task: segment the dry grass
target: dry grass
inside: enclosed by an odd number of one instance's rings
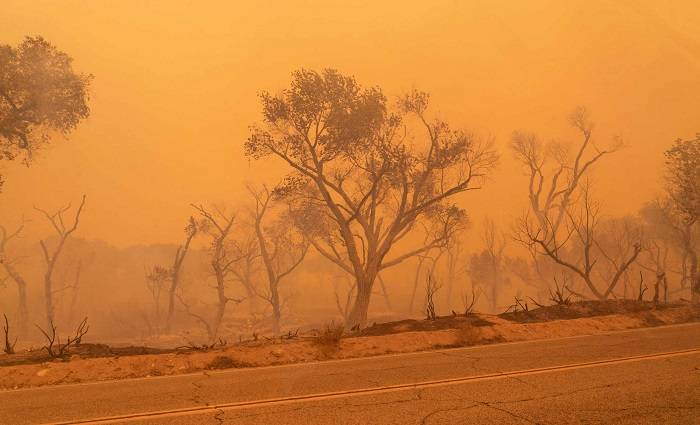
[[[618,314],[632,314],[662,310],[666,309],[683,307],[685,303],[679,303],[659,304],[651,302],[640,302],[632,300],[608,300],[602,301],[590,300],[564,304],[556,304],[527,310],[521,309],[500,314],[498,317],[509,321],[520,323],[528,323],[545,322],[555,320],[561,320],[603,316]]]
[[[435,321],[405,321],[374,326],[370,336],[352,334],[345,337],[342,325],[331,322],[315,334],[275,343],[262,342],[239,344],[207,351],[163,351],[133,347],[118,349],[96,344],[83,344],[73,352],[70,361],[51,361],[44,349],[40,352],[42,359],[27,359],[28,353],[22,352],[12,355],[0,354],[0,364],[13,365],[0,367],[0,389],[8,389],[93,381],[189,373],[211,369],[222,369],[308,362],[320,360],[353,358],[393,353],[404,353],[498,342],[568,337],[580,335],[593,335],[613,331],[668,324],[700,321],[700,307],[689,305],[642,310],[624,314],[599,315],[602,305],[595,308],[594,303],[587,303],[584,310],[596,316],[553,321],[521,323],[493,316],[486,316],[488,322],[473,316],[442,318]]]
[[[228,356],[219,355],[215,357],[208,363],[206,368],[211,370],[226,369],[234,368],[249,367],[253,365],[238,361]]]

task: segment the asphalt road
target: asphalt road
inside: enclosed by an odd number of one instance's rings
[[[0,392],[0,423],[13,425],[59,423],[206,424],[385,424],[520,423],[562,424],[571,423],[621,423],[636,424],[659,423],[700,423],[700,323],[573,338],[505,344],[370,358],[187,375],[48,387]]]

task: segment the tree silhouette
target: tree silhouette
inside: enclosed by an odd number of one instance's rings
[[[27,165],[31,160],[34,152],[50,141],[51,135],[55,133],[67,134],[76,128],[79,122],[89,116],[88,89],[92,76],[75,73],[72,67],[72,58],[41,37],[28,37],[18,46],[0,45],[0,159],[11,160],[20,157]]]
[[[695,138],[686,140],[678,139],[670,149],[665,152],[667,173],[667,191],[676,212],[681,218],[691,237],[695,231],[700,220],[700,133]],[[698,263],[697,242],[689,239],[687,250],[690,260],[691,297],[694,302],[700,302],[700,275]]]
[[[401,98],[395,112],[388,111],[386,98],[379,88],[363,88],[352,78],[329,69],[320,73],[302,69],[294,73],[290,87],[277,95],[262,93],[263,124],[253,127],[245,146],[246,154],[257,159],[274,155],[293,169],[287,180],[287,190],[303,207],[311,243],[318,252],[355,277],[357,289],[349,326],[365,325],[373,284],[381,271],[446,242],[456,223],[464,218],[465,213],[450,200],[456,195],[479,188],[497,159],[490,142],[482,142],[472,134],[451,129],[447,123],[427,118],[428,94],[415,91]],[[417,240],[406,236],[420,230],[419,221],[436,221],[436,226],[426,226],[432,233],[427,243],[388,258],[399,241]]]

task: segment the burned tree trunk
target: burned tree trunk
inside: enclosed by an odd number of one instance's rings
[[[257,245],[265,268],[268,284],[267,293],[261,296],[272,306],[272,330],[275,337],[279,336],[282,311],[279,289],[282,279],[294,271],[304,259],[309,248],[308,240],[293,226],[293,218],[283,212],[272,225],[264,226],[262,222],[272,206],[275,189],[271,191],[264,187],[260,192],[250,187],[248,189],[255,201],[254,225],[257,238]]]
[[[197,228],[196,223],[193,217],[190,217],[188,224],[185,229],[186,237],[185,243],[177,249],[170,274],[171,282],[168,292],[168,307],[166,319],[165,331],[169,332],[171,328],[175,307],[175,302],[176,292],[180,285],[182,269],[183,264],[189,249],[191,241],[195,236],[197,232]]]
[[[357,289],[354,303],[352,308],[348,317],[348,322],[351,324],[362,326],[367,322],[367,315],[369,308],[371,293],[374,282],[374,278],[366,278],[357,281]]]
[[[213,214],[202,206],[191,205],[198,211],[202,218],[198,228],[209,235],[211,239],[210,253],[211,257],[210,264],[216,281],[217,305],[212,324],[207,325],[210,343],[216,342],[225,313],[227,305],[230,300],[238,304],[243,301],[226,296],[226,285],[233,266],[241,259],[233,254],[229,241],[235,218],[235,213],[225,214],[217,209]]]
[[[664,279],[664,275],[662,274],[658,274],[657,277],[656,281],[654,285],[654,289],[653,302],[656,304],[658,304],[660,300],[660,286]]]
[[[257,159],[271,155],[278,156],[294,173],[288,176],[285,188],[307,222],[304,231],[318,252],[355,278],[357,285],[357,295],[349,319],[351,328],[365,326],[373,285],[379,272],[442,245],[466,218],[466,212],[453,201],[457,195],[479,189],[498,158],[490,140],[483,140],[468,132],[454,130],[445,122],[429,118],[426,114],[429,102],[428,94],[415,90],[400,99],[397,110],[390,112],[385,98],[377,88],[365,89],[352,78],[329,68],[320,73],[303,69],[295,73],[290,89],[277,96],[266,94],[262,96],[264,123],[254,127],[245,145],[246,154]],[[428,243],[410,248],[403,254],[396,255],[396,247],[412,239],[421,224],[430,224]],[[405,130],[415,128],[402,124],[402,118],[416,119],[419,143],[406,143]]]
[[[56,247],[50,251],[43,239],[40,243],[46,265],[46,270],[44,276],[44,285],[45,311],[48,328],[55,327],[54,307],[53,298],[54,291],[53,284],[53,276],[57,262],[69,237],[78,227],[81,214],[87,197],[83,194],[81,202],[75,214],[73,224],[69,229],[64,226],[63,214],[71,208],[69,205],[51,214],[43,210],[36,208],[36,210],[42,213],[51,224],[58,236],[58,241]]]
[[[690,257],[691,261],[690,270],[691,292],[691,301],[694,303],[700,303],[700,274],[698,268],[698,257],[697,252],[693,251]]]
[[[515,238],[531,249],[535,250],[541,255],[547,257],[560,266],[572,272],[584,282],[589,290],[597,299],[604,300],[610,297],[622,277],[636,261],[642,250],[642,244],[636,240],[629,242],[629,246],[625,246],[621,258],[615,260],[605,251],[599,242],[600,235],[599,224],[600,205],[593,201],[590,192],[590,188],[587,184],[582,190],[579,210],[567,211],[566,234],[558,235],[553,230],[542,230],[526,216],[521,219]],[[594,268],[602,260],[608,260],[614,273],[606,283],[604,289],[598,288],[595,282]]]
[[[6,261],[1,261],[3,267],[8,275],[16,284],[18,292],[18,332],[23,335],[27,330],[27,325],[29,318],[29,314],[27,296],[27,284],[23,277],[15,270],[13,266]]]
[[[71,291],[71,296],[69,314],[69,322],[72,322],[75,312],[75,308],[77,304],[78,297],[80,285],[80,281],[82,273],[82,263],[83,262],[79,261],[76,267],[73,283]]]
[[[214,342],[219,334],[220,327],[223,320],[226,308],[230,298],[226,296],[225,289],[225,276],[221,269],[218,265],[214,265],[216,277],[216,282],[217,298],[218,300],[211,332],[209,336],[210,342]]]
[[[4,226],[0,226],[0,263],[7,274],[16,284],[18,292],[18,308],[17,313],[19,334],[24,335],[27,330],[27,326],[29,319],[29,314],[27,296],[27,285],[26,281],[16,269],[13,263],[6,254],[6,246],[9,241],[20,235],[24,227],[24,220],[21,225],[12,233],[8,234]]]
[[[5,346],[3,351],[7,354],[16,354],[14,349],[18,339],[16,336],[14,341],[10,342],[11,338],[10,337],[10,327],[9,322],[7,316],[3,313],[4,319],[4,326]]]

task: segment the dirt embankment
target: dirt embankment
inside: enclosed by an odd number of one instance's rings
[[[179,374],[218,369],[263,366],[421,351],[440,348],[468,346],[498,342],[532,340],[597,334],[612,331],[680,323],[700,320],[700,308],[688,304],[658,305],[621,301],[595,302],[588,301],[565,306],[552,306],[529,311],[504,314],[498,316],[480,315],[442,317],[434,321],[408,320],[378,324],[341,338],[337,328],[277,341],[255,341],[203,351],[193,350],[157,350],[143,347],[113,348],[98,344],[85,344],[73,350],[69,358],[64,360],[49,360],[43,350],[0,356],[0,389],[10,389],[46,385]]]

